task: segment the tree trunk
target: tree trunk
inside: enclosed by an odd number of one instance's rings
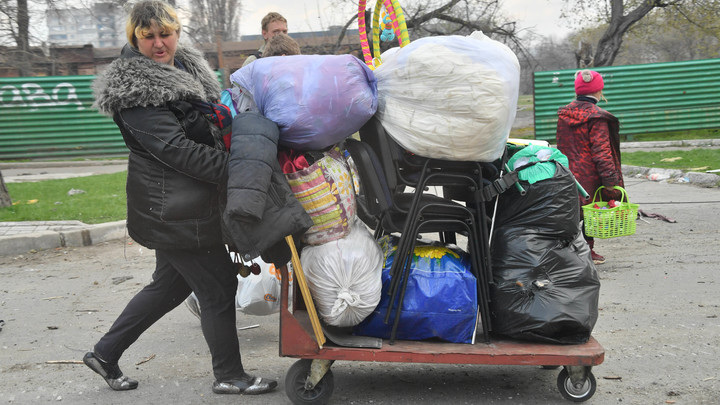
[[[0,174],[0,207],[4,207],[11,206],[12,202],[8,191],[4,182],[4,180],[1,171]]]
[[[16,40],[18,53],[18,68],[20,76],[31,76],[32,72],[30,60],[29,29],[29,17],[28,4],[27,0],[17,0],[17,36]]]
[[[656,7],[665,7],[678,2],[674,1],[646,0],[642,2],[633,10],[624,16],[624,0],[611,0],[611,15],[608,27],[601,38],[597,45],[594,61],[594,66],[596,67],[612,65],[621,47],[624,35],[629,30],[631,26],[640,20]]]

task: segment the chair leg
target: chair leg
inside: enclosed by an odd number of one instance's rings
[[[473,266],[476,266],[478,310],[481,318],[481,326],[485,343],[489,343],[489,338],[490,326],[489,321],[490,317],[489,304],[489,294],[488,281],[482,265],[483,255],[480,244],[484,243],[484,240],[479,233],[477,229],[477,220],[473,227],[474,239],[472,242],[472,249],[471,256],[473,259]]]
[[[478,213],[478,226],[480,234],[482,261],[482,269],[486,282],[484,286],[485,294],[487,298],[485,305],[489,308],[489,287],[493,280],[491,264],[491,258],[489,242],[489,232],[487,228],[485,208],[483,204],[476,202],[476,209]],[[481,187],[480,191],[482,192],[482,187],[483,183],[480,183]],[[489,323],[487,327],[491,327]]]
[[[417,222],[420,216],[419,208],[423,193],[421,185],[424,184],[428,162],[426,162],[419,178],[411,204],[408,210],[407,216],[400,238],[393,263],[390,270],[390,286],[388,292],[391,297],[384,321],[385,325],[389,322],[398,288],[400,279],[396,276],[402,275],[403,270],[398,271],[398,269],[403,269],[410,266],[412,261],[412,252],[407,246],[414,245],[414,241],[417,233],[412,231],[413,228],[417,228]]]
[[[399,274],[401,281],[402,287],[400,290],[400,295],[398,301],[392,328],[390,336],[389,344],[394,344],[400,319],[401,318],[402,308],[409,278],[410,278],[411,266],[409,265],[403,267],[403,271]],[[409,252],[413,252],[416,244],[414,238],[409,247]],[[396,294],[392,298],[392,302],[393,300]],[[386,323],[388,322],[386,319]]]
[[[389,323],[393,308],[396,300],[398,289],[402,279],[402,275],[411,267],[416,235],[410,227],[407,233],[401,234],[395,253],[395,257],[391,266],[390,273],[390,284],[388,290],[388,294],[390,297],[386,314],[384,320],[385,324]]]
[[[402,286],[399,291],[400,295],[398,300],[390,336],[389,344],[394,344],[401,316],[403,304],[411,271],[410,264],[412,260],[411,252],[414,252],[416,239],[412,238],[407,255],[411,257],[407,265],[402,267],[401,273],[397,275]],[[457,222],[465,226],[469,236],[471,247],[471,265],[474,271],[477,281],[478,277],[478,262],[477,235],[475,227],[475,222],[472,215],[469,215],[466,221],[458,219]],[[420,222],[413,230],[413,234],[418,234],[423,226],[436,222],[447,222],[447,220],[432,220]],[[481,310],[482,319],[486,322],[489,318],[489,311],[485,311]],[[487,344],[489,341],[488,327],[483,327],[483,333]],[[385,323],[389,323],[390,311],[387,312]],[[397,294],[397,290],[391,297],[391,303],[393,303]],[[478,292],[478,303],[485,295]]]
[[[384,319],[385,324],[389,323],[398,293],[398,287],[400,293],[390,338],[390,344],[394,343],[401,313],[411,266],[416,240],[416,236],[425,222],[419,220],[423,210],[418,208],[425,180],[433,177],[432,173],[426,177],[427,170],[423,170],[416,188],[416,193],[411,204],[395,255],[395,259],[391,268],[391,280],[388,292],[390,299],[387,312]],[[489,254],[488,233],[485,223],[486,216],[482,205],[476,201],[473,214],[472,209],[466,208],[470,224],[463,222],[466,227],[470,238],[472,263],[477,283],[478,310],[480,313],[484,339],[489,344],[490,321],[489,298],[489,284],[492,279],[489,261]],[[476,186],[482,193],[483,182],[481,172]]]
[[[489,333],[492,329],[490,322],[490,311],[489,307],[490,299],[490,283],[492,283],[492,274],[489,241],[489,233],[487,228],[486,219],[485,204],[475,200],[475,209],[477,213],[477,227],[480,233],[479,237],[480,245],[481,262],[479,271],[483,273],[484,282],[482,284],[483,299],[480,303],[482,316],[483,334],[487,344],[489,341]],[[480,177],[479,185],[479,189],[481,196],[485,184]]]
[[[457,244],[457,241],[455,232],[441,232],[439,236],[440,236],[440,241],[444,244]]]

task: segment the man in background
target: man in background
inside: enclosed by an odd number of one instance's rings
[[[276,12],[270,12],[261,21],[262,32],[261,32],[264,39],[263,45],[254,54],[249,56],[243,63],[243,67],[249,64],[255,60],[261,57],[270,38],[279,33],[287,34],[288,31],[287,26],[287,20],[280,14]]]

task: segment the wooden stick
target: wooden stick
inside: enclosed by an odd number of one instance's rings
[[[134,364],[138,365],[142,364],[151,360],[157,356],[155,354],[151,354],[151,355],[140,361]]]
[[[288,235],[285,239],[292,252],[291,261],[293,268],[294,276],[298,283],[310,318],[311,323],[319,348],[321,349],[326,341],[319,320],[305,277],[292,235]]]

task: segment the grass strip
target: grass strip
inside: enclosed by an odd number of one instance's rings
[[[698,148],[687,150],[680,150],[623,152],[621,156],[622,163],[629,165],[653,168],[674,169],[685,171],[704,172],[708,170],[715,170],[720,169],[720,149]]]
[[[6,184],[9,193],[13,203],[10,207],[0,208],[0,221],[55,221],[78,220],[87,224],[94,224],[126,219],[126,197],[125,186],[127,171],[117,173],[33,182],[11,183]]]

